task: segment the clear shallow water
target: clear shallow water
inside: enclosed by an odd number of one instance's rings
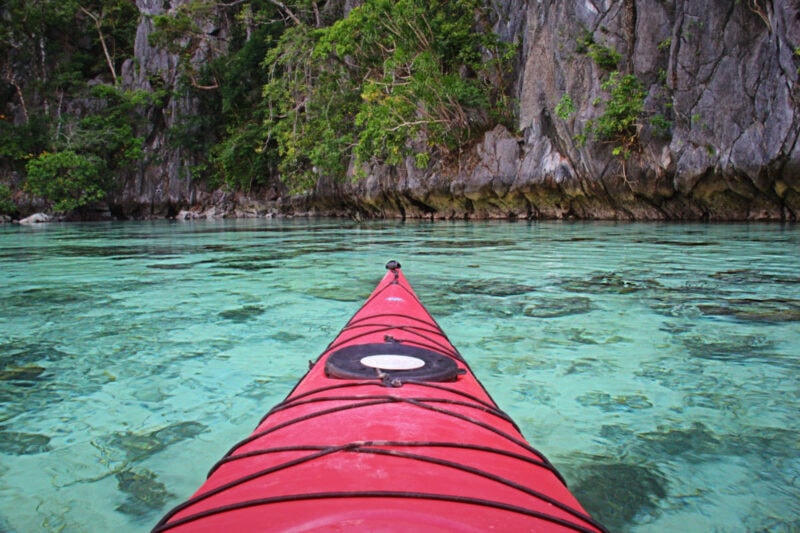
[[[0,226],[0,531],[147,531],[166,510],[196,490],[211,465],[281,399],[373,289],[388,259],[399,259],[414,288],[504,410],[518,421],[527,438],[560,468],[585,506],[616,532],[800,531],[800,229],[796,226],[573,223],[353,223],[324,220],[251,220],[247,221]]]

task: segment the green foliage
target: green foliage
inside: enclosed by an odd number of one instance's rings
[[[45,152],[28,162],[26,190],[31,193],[45,198],[52,202],[56,211],[69,211],[80,208],[104,198],[108,184],[102,161],[95,156],[78,154],[70,150],[53,153]]]
[[[65,116],[56,126],[60,134],[49,141],[48,150],[37,150],[38,156],[20,151],[15,155],[20,160],[26,160],[27,181],[26,188],[31,193],[41,196],[54,203],[55,210],[64,211],[80,208],[105,197],[113,184],[109,177],[110,173],[124,169],[143,157],[142,147],[143,139],[136,134],[136,126],[144,121],[142,108],[153,104],[161,95],[142,91],[124,91],[109,85],[99,85],[92,88],[90,101],[96,111],[81,118]]]
[[[202,32],[201,28],[197,25],[186,9],[182,8],[175,12],[166,14],[154,15],[152,19],[154,30],[148,37],[148,43],[150,46],[164,49],[172,53],[182,53],[186,47],[185,43],[187,39]]]
[[[219,185],[225,185],[230,189],[249,191],[256,184],[261,183],[271,174],[272,166],[272,160],[266,147],[263,128],[255,123],[249,123],[232,130],[223,140],[212,149],[211,160],[217,171],[212,177],[212,183]]]
[[[590,46],[588,54],[590,58],[592,58],[595,63],[602,68],[609,70],[616,69],[621,59],[621,55],[615,50],[606,46],[592,43]]]
[[[12,200],[12,195],[9,187],[4,184],[0,184],[0,214],[12,214],[17,212],[16,206]]]
[[[482,0],[363,0],[340,21],[342,6],[324,9],[310,0],[223,2],[216,0],[189,0],[152,19],[155,29],[150,43],[180,56],[178,72],[190,97],[202,107],[199,116],[178,117],[167,137],[170,143],[195,153],[194,171],[213,182],[243,190],[268,182],[277,172],[292,191],[308,190],[322,174],[339,179],[366,163],[397,165],[410,156],[419,167],[427,167],[433,158],[455,153],[499,121],[511,124],[513,109],[504,91],[515,51],[490,31],[493,13]],[[142,133],[152,128],[147,119],[170,98],[154,76],[151,93],[122,91],[114,82],[124,60],[132,57],[135,29],[141,15],[130,0],[9,0],[3,3],[6,24],[0,30],[0,48],[11,65],[29,65],[35,82],[16,84],[15,72],[6,73],[5,94],[11,96],[27,123],[15,125],[0,115],[0,165],[30,172],[28,190],[52,200],[61,209],[78,208],[103,196],[113,185],[102,176],[119,175],[144,158]],[[218,58],[198,64],[198,56]],[[82,109],[73,117],[67,110]],[[209,27],[224,28],[219,34]]]
[[[17,114],[15,123],[0,116],[0,163],[6,169],[28,172],[26,190],[51,200],[60,211],[79,208],[104,196],[109,186],[107,172],[127,165],[141,156],[141,143],[132,130],[142,117],[134,110],[144,105],[143,94],[127,95],[113,87],[100,84],[88,92],[87,80],[101,79],[114,84],[123,61],[132,55],[139,14],[135,4],[127,0],[9,0],[3,3],[4,23],[0,32],[0,48],[7,60],[4,79],[13,90],[13,100]],[[69,101],[81,101],[82,115],[69,115]],[[147,95],[147,101],[152,103],[152,95]]]
[[[136,125],[144,123],[144,117],[141,113],[141,108],[158,102],[164,96],[158,92],[152,93],[144,91],[124,91],[108,85],[97,85],[92,90],[92,95],[103,109],[99,112],[90,114],[79,120],[70,137],[66,142],[66,146],[80,153],[91,154],[104,161],[104,165],[110,170],[115,170],[141,158],[143,139],[136,134]]]
[[[285,28],[275,4],[267,0],[253,0],[248,2],[224,4],[211,0],[193,0],[179,6],[168,14],[153,18],[156,30],[150,37],[151,45],[164,47],[182,57],[179,67],[185,86],[201,110],[198,114],[180,117],[168,131],[169,145],[184,148],[199,155],[201,160],[191,168],[194,179],[205,179],[208,186],[248,190],[257,185],[268,183],[274,174],[278,157],[275,142],[264,124],[265,109],[262,91],[268,79],[268,71],[262,64],[266,55],[279,39]],[[225,46],[227,51],[209,62],[198,64],[192,58],[201,46],[211,51]],[[227,30],[224,39],[214,33],[207,33],[208,24],[221,25],[224,19]]]
[[[298,26],[287,31],[265,61],[271,75],[264,92],[269,112],[266,124],[272,138],[276,140],[281,160],[282,178],[296,188],[303,188],[314,182],[319,172],[338,177],[343,176],[352,158],[356,163],[373,162],[395,165],[413,154],[418,165],[428,165],[432,151],[447,155],[489,127],[490,120],[511,115],[502,91],[502,78],[510,58],[509,47],[502,45],[494,34],[476,29],[476,13],[486,17],[481,1],[469,0],[425,2],[421,0],[368,0],[329,27],[317,30]]]
[[[357,89],[343,64],[327,61],[313,53],[320,33],[306,26],[297,26],[287,30],[276,45],[267,55],[264,63],[271,77],[263,90],[266,113],[264,124],[267,137],[275,141],[279,158],[279,169],[282,181],[293,191],[309,189],[316,181],[315,167],[325,169],[333,173],[343,174],[346,168],[348,147],[354,143],[354,118],[358,95]]]
[[[11,65],[26,65],[39,75],[36,86],[31,88],[31,93],[52,91],[55,87],[72,90],[85,85],[85,81],[101,75],[110,81],[121,67],[123,61],[132,55],[139,14],[135,4],[127,0],[5,0],[3,4],[4,17],[0,33],[0,51],[8,58]],[[13,71],[7,71],[5,75],[14,75]],[[113,66],[114,74],[109,72]]]
[[[672,122],[667,119],[661,114],[654,114],[650,119],[650,124],[654,131],[654,133],[663,137],[668,137],[672,126]]]
[[[610,93],[610,98],[606,102],[605,112],[595,123],[594,130],[600,137],[609,138],[619,135],[627,135],[634,131],[643,109],[644,100],[646,93],[639,78],[632,74],[620,76],[618,72],[612,72],[608,79],[600,87]]]
[[[202,26],[204,21],[212,21],[217,14],[217,2],[212,0],[191,0],[179,4],[167,14],[154,15],[152,19],[154,30],[148,37],[148,42],[151,46],[164,49],[172,53],[188,58],[204,43],[208,41],[208,36]]]
[[[34,115],[26,122],[16,126],[7,117],[1,117],[0,124],[0,162],[15,170],[22,170],[27,160],[35,154],[40,152],[48,146],[50,139],[47,119],[40,115]]]
[[[562,97],[558,104],[556,105],[555,112],[558,117],[563,120],[567,120],[576,110],[575,104],[569,95],[565,93]]]
[[[577,52],[586,54],[600,67],[607,70],[615,70],[622,57],[617,51],[607,46],[595,42],[593,34],[587,30],[577,39]]]
[[[588,123],[586,128],[597,139],[614,143],[613,153],[625,159],[629,157],[633,149],[638,143],[640,123],[644,107],[644,101],[647,94],[640,79],[632,74],[622,76],[616,71],[610,74],[608,79],[600,86],[611,95],[604,103],[605,108],[602,114],[595,120]]]

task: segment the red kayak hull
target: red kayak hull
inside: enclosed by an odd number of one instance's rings
[[[391,261],[390,269],[368,299],[281,404],[269,411],[251,435],[233,447],[212,469],[205,484],[188,500],[167,514],[153,531],[412,531],[472,532],[483,531],[605,531],[584,511],[548,460],[528,444],[513,421],[500,410],[414,292],[397,264]]]

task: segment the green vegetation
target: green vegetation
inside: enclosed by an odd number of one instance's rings
[[[641,81],[635,75],[631,74],[620,76],[618,72],[614,70],[600,87],[611,95],[604,103],[604,112],[595,120],[587,122],[587,130],[594,135],[596,139],[614,143],[612,154],[627,159],[638,142],[641,120],[646,92]]]
[[[93,156],[80,155],[70,150],[65,150],[55,153],[43,153],[28,163],[27,168],[28,175],[27,188],[29,192],[45,197],[54,202],[54,210],[61,212],[73,210],[102,199],[105,194],[102,166],[102,161]]]
[[[563,120],[567,120],[576,110],[576,106],[571,98],[568,94],[564,94],[555,109],[556,114],[559,118]]]
[[[515,50],[484,29],[489,27],[489,13],[480,1],[366,0],[345,18],[331,16],[327,19],[309,2],[247,2],[232,20],[235,35],[227,54],[200,69],[185,60],[182,71],[188,86],[197,91],[215,89],[220,97],[213,105],[215,124],[184,128],[173,133],[180,143],[205,146],[209,155],[207,163],[211,184],[246,190],[266,183],[277,173],[286,187],[295,192],[310,189],[322,174],[339,179],[369,163],[396,165],[411,155],[419,167],[426,167],[434,154],[446,158],[499,121],[510,122],[513,111],[503,92],[503,78]],[[153,18],[156,30],[150,42],[188,59],[201,47],[214,48],[201,23],[214,16],[214,2],[198,0],[182,6],[173,13]],[[193,137],[191,131],[215,131],[215,141]],[[272,22],[283,17],[287,24]]]
[[[514,49],[499,42],[494,34],[476,30],[476,21],[489,17],[480,1],[472,0],[449,2],[413,0],[369,0],[342,19],[321,30],[299,25],[286,31],[265,59],[271,76],[264,88],[267,136],[276,140],[280,159],[279,168],[286,183],[302,190],[322,174],[342,177],[351,162],[397,165],[407,156],[414,156],[418,165],[426,165],[433,153],[446,157],[497,122],[510,119],[510,107],[502,91],[502,78]]]
[[[626,161],[639,146],[642,128],[648,123],[653,134],[667,138],[673,124],[661,113],[649,113],[645,111],[645,103],[648,93],[642,80],[634,74],[623,74],[616,68],[622,57],[617,51],[596,43],[592,33],[587,30],[577,40],[577,51],[587,55],[600,67],[608,72],[601,84],[601,88],[607,96],[596,98],[593,104],[602,108],[602,112],[595,119],[587,121],[584,129],[574,136],[578,145],[584,145],[590,137],[597,141],[612,144],[612,154]],[[561,120],[566,120],[577,110],[569,94],[564,94],[555,108],[555,113]],[[657,48],[661,52],[669,52],[672,40],[668,38],[658,44]],[[666,84],[666,72],[662,69],[658,74],[658,79],[661,84]]]
[[[8,186],[0,183],[0,214],[12,214],[16,212],[16,207],[12,200],[12,195],[10,190]]]
[[[141,159],[143,139],[136,134],[136,125],[144,120],[140,109],[157,103],[162,94],[139,91],[123,91],[109,85],[97,85],[90,92],[86,100],[97,111],[87,114],[82,118],[63,116],[55,124],[56,135],[49,138],[47,146],[36,154],[28,153],[23,156],[27,176],[26,191],[52,201],[57,211],[68,211],[82,208],[94,202],[101,200],[112,190],[114,173]]]
[[[36,1],[10,0],[2,4],[4,24],[0,34],[0,49],[7,59],[2,74],[9,100],[15,102],[17,117],[0,115],[0,170],[27,174],[26,189],[51,201],[57,210],[76,209],[104,197],[111,183],[108,173],[140,157],[141,140],[134,133],[133,109],[153,95],[134,96],[117,89],[122,62],[132,56],[138,13],[134,3],[122,0],[40,0]],[[72,101],[79,101],[81,105],[69,107]],[[88,80],[94,80],[94,87],[90,90]],[[71,110],[82,108],[79,114]],[[10,191],[3,197],[8,201]]]
[[[607,70],[615,70],[621,60],[622,56],[614,49],[605,45],[595,42],[594,36],[590,31],[586,30],[577,40],[577,52],[586,54],[600,67]]]
[[[218,0],[192,0],[154,17],[150,43],[180,57],[175,72],[151,76],[149,93],[125,90],[121,84],[122,63],[133,58],[133,44],[141,14],[129,0],[8,0],[0,9],[6,24],[0,32],[0,48],[8,58],[3,78],[11,117],[0,115],[0,173],[15,172],[27,177],[26,191],[46,198],[59,210],[79,209],[106,197],[131,168],[145,163],[144,138],[169,111],[169,99],[189,97],[200,106],[201,113],[176,117],[167,133],[167,142],[195,160],[192,177],[239,191],[272,184],[277,176],[290,191],[307,190],[323,175],[339,180],[369,164],[398,165],[411,156],[419,168],[456,153],[499,122],[511,125],[514,108],[504,91],[514,49],[490,31],[493,13],[480,0],[365,0],[344,19],[341,6],[323,10],[309,0],[222,2]],[[181,82],[177,94],[168,94],[164,80],[175,74]]]

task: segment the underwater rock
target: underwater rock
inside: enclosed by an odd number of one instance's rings
[[[445,292],[439,292],[440,288],[431,288],[426,293],[430,296],[430,301],[426,303],[427,310],[434,316],[440,318],[452,316],[462,310],[467,303],[464,298],[459,295],[454,294],[449,291]]]
[[[209,428],[200,422],[187,421],[177,423],[149,432],[116,432],[103,440],[107,446],[123,451],[129,461],[138,461],[161,451],[174,443],[193,438]]]
[[[491,296],[479,295],[472,298],[469,305],[471,309],[492,317],[506,318],[520,315],[523,311],[525,305],[523,302],[505,299],[501,299]]]
[[[734,436],[729,437],[732,446],[736,446],[740,450],[744,450],[751,454],[759,456],[768,461],[774,461],[776,457],[786,456],[788,451],[795,452],[788,455],[798,457],[800,453],[800,439],[797,431],[793,429],[770,427],[750,427],[748,431],[741,432]]]
[[[767,284],[785,284],[789,285],[800,284],[800,276],[784,275],[775,275],[757,270],[745,269],[734,270],[718,272],[709,277],[723,282],[727,284],[738,285]]]
[[[580,374],[589,372],[596,375],[603,374],[611,375],[618,370],[618,366],[608,361],[603,360],[591,357],[586,358],[582,358],[571,362],[568,368],[564,371],[564,375]]]
[[[554,318],[572,315],[588,313],[592,310],[591,298],[585,297],[570,297],[568,298],[553,298],[539,299],[536,304],[529,305],[524,308],[523,313],[526,316],[538,318]]]
[[[236,255],[233,257],[225,258],[214,261],[215,266],[222,268],[244,271],[251,272],[277,268],[273,261],[262,256],[246,256]]]
[[[733,362],[750,360],[757,357],[764,357],[764,352],[772,348],[773,342],[761,335],[734,335],[730,334],[723,339],[712,339],[706,336],[694,335],[683,337],[682,342],[691,356],[702,359],[720,360]]]
[[[481,366],[490,374],[497,377],[502,377],[511,375],[518,376],[526,376],[530,371],[539,372],[543,372],[555,368],[558,363],[553,358],[537,357],[529,355],[516,357],[512,356],[506,352],[501,351],[500,355],[484,357],[481,362]]]
[[[547,339],[547,343],[556,345],[567,346],[576,344],[585,345],[603,345],[614,344],[628,340],[622,336],[616,335],[614,331],[602,331],[588,330],[585,328],[558,328],[554,327],[551,331],[546,329]]]
[[[158,270],[187,270],[193,268],[195,264],[189,263],[156,263],[146,265],[146,268]]]
[[[563,281],[561,285],[563,289],[572,292],[610,293],[627,294],[649,289],[656,289],[661,287],[661,284],[655,280],[644,280],[630,279],[622,274],[614,272],[608,273],[597,273],[586,279],[568,279]]]
[[[32,455],[51,451],[50,441],[50,437],[41,434],[11,431],[6,431],[0,426],[0,453],[15,455]]]
[[[46,369],[43,367],[36,365],[27,365],[23,366],[11,366],[0,372],[0,381],[11,381],[16,382],[17,385],[29,385],[33,382],[39,380],[41,375]]]
[[[180,422],[166,426],[151,433],[159,442],[166,446],[185,440],[193,438],[202,433],[208,430],[208,426],[199,422],[189,421],[184,422]]]
[[[585,407],[598,407],[604,412],[630,412],[642,409],[652,408],[653,404],[646,396],[641,394],[621,395],[613,396],[605,392],[595,391],[591,391],[580,396],[576,399],[578,403]]]
[[[800,301],[785,299],[768,299],[764,300],[748,299],[727,300],[721,304],[702,304],[697,307],[703,314],[711,316],[728,316],[739,320],[753,322],[773,323],[800,322]]]
[[[707,298],[694,294],[689,294],[673,291],[666,291],[652,295],[648,300],[649,307],[657,313],[672,318],[691,319],[695,319],[702,316],[702,312],[698,309],[698,301],[707,301]]]
[[[690,390],[686,391],[683,397],[683,406],[688,407],[697,407],[717,410],[717,411],[735,413],[744,411],[743,399],[729,388],[714,388],[709,390],[704,389]]]
[[[503,279],[476,279],[472,280],[464,280],[454,283],[452,287],[452,292],[459,294],[467,294],[472,295],[477,294],[489,296],[500,297],[513,296],[520,295],[535,291],[535,287],[523,284],[513,283]]]
[[[118,512],[131,516],[143,516],[153,511],[162,509],[167,502],[175,496],[167,490],[165,485],[159,481],[154,473],[146,469],[139,469],[135,470],[130,468],[115,473],[118,489],[126,495],[125,501],[115,508]]]
[[[334,301],[343,302],[362,302],[370,295],[369,290],[365,291],[356,286],[350,285],[338,285],[336,286],[316,286],[305,291],[309,295],[317,298]]]
[[[695,422],[688,428],[676,428],[661,426],[656,431],[639,434],[639,438],[645,442],[648,453],[660,453],[670,456],[681,456],[685,459],[697,462],[702,461],[701,456],[712,455],[717,455],[725,452],[722,449],[724,440],[716,435],[701,422]]]
[[[281,343],[289,343],[298,341],[306,338],[305,336],[297,333],[282,330],[268,337]]]
[[[70,358],[68,353],[58,349],[52,343],[46,342],[20,342],[19,339],[11,338],[6,342],[0,342],[0,364],[11,366],[21,367],[35,364],[41,361],[58,361]]]
[[[603,425],[600,430],[599,436],[609,442],[620,448],[627,448],[629,444],[636,440],[636,435],[634,431],[625,426],[613,425]]]
[[[577,481],[570,484],[573,493],[587,510],[600,522],[613,532],[625,531],[633,523],[636,516],[642,513],[656,511],[659,500],[667,497],[667,482],[665,476],[655,467],[650,467],[638,464],[618,463],[593,463],[589,462],[582,465],[578,473]]]
[[[219,313],[219,316],[224,319],[239,323],[243,323],[256,318],[264,313],[265,309],[261,306],[249,305],[242,307],[226,310]]]
[[[533,403],[540,406],[554,406],[553,390],[551,386],[547,385],[543,385],[535,382],[526,382],[521,383],[512,389],[515,398],[521,401]]]

